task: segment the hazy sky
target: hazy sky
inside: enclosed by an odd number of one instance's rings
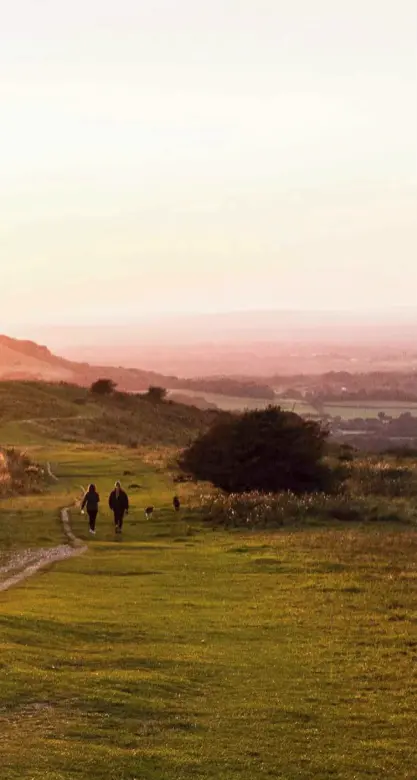
[[[17,0],[2,4],[0,30],[0,252],[2,290],[0,331],[17,331],[23,322],[109,321],[155,311],[207,311],[254,308],[336,308],[417,305],[417,2],[411,0],[136,0]]]

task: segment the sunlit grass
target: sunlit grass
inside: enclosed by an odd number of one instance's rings
[[[1,654],[3,666],[1,723],[5,778],[156,778],[254,778],[268,776],[291,778],[414,777],[416,753],[415,741],[417,685],[411,676],[416,649],[416,620],[415,535],[409,532],[323,530],[254,535],[201,532],[182,538],[181,520],[161,517],[151,526],[141,519],[136,526],[129,525],[124,540],[93,543],[86,557],[68,562],[4,596],[1,623]]]
[[[74,507],[70,516],[76,535],[89,542],[87,554],[58,564],[0,596],[0,677],[1,780],[151,780],[252,780],[269,776],[287,780],[381,778],[412,780],[416,777],[417,683],[414,672],[417,650],[417,535],[413,525],[335,522],[331,514],[317,527],[298,524],[270,529],[222,529],[204,521],[194,507],[196,485],[173,484],[172,450],[141,449],[137,452],[119,447],[56,444],[40,439],[28,447],[31,457],[42,463],[50,462],[59,479],[43,495],[14,497],[0,502],[0,544],[2,551],[52,545],[64,541],[58,508],[74,504],[87,482],[95,481],[103,500],[94,540],[88,535],[85,517]],[[122,538],[116,540],[106,499],[117,477],[128,487],[132,504]],[[346,466],[363,482],[376,464],[376,485],[386,478],[382,465],[364,460]],[[178,516],[171,507],[173,492],[179,492],[184,508]],[[152,522],[145,519],[143,509],[149,503],[156,505]],[[408,480],[414,464],[398,477]]]

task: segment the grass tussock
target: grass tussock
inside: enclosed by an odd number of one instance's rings
[[[42,492],[47,481],[47,476],[43,467],[35,463],[25,454],[13,448],[8,448],[4,449],[0,449],[0,497],[7,497],[13,495]]]

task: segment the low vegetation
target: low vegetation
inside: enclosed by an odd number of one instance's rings
[[[9,423],[25,423],[26,429],[39,438],[51,437],[69,442],[95,442],[121,445],[135,448],[154,444],[178,447],[185,447],[200,433],[209,429],[214,421],[227,417],[226,413],[213,410],[203,410],[164,400],[164,391],[157,387],[144,394],[130,394],[119,392],[113,386],[101,385],[97,394],[97,388],[90,390],[66,384],[50,384],[38,382],[0,382],[0,426]]]
[[[356,454],[347,459],[343,447],[338,458],[340,477],[338,488],[331,493],[315,491],[307,495],[298,495],[289,490],[277,493],[252,492],[226,494],[219,491],[208,490],[200,494],[200,515],[209,523],[230,528],[271,529],[284,526],[328,524],[335,521],[353,523],[393,523],[417,525],[417,463],[403,460],[393,456],[381,458],[374,456],[364,457]],[[332,469],[338,449],[333,446],[326,459]]]
[[[45,468],[33,462],[28,456],[14,448],[0,448],[0,498],[11,495],[40,492],[44,489],[47,481],[47,476]]]
[[[61,383],[50,383],[26,381],[0,381],[0,424],[11,421],[46,419],[56,417],[60,419],[81,414],[80,406],[85,407],[83,413],[93,414],[94,407],[89,406],[90,397],[87,391],[77,386]]]
[[[208,522],[229,528],[272,529],[284,526],[328,524],[337,521],[362,524],[379,522],[394,523],[417,524],[417,510],[406,498],[390,500],[377,495],[367,496],[363,495],[314,493],[301,496],[290,492],[275,494],[258,493],[254,491],[249,493],[227,495],[207,493],[200,496],[201,516]]]

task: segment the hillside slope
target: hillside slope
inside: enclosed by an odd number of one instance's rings
[[[201,432],[207,430],[213,422],[226,413],[215,410],[203,410],[170,401],[154,403],[144,395],[127,394],[118,392],[108,397],[95,396],[87,389],[73,385],[20,381],[0,381],[0,438],[5,425],[20,423],[41,436],[51,437],[66,441],[95,442],[126,445],[132,447],[151,445],[159,445],[181,447],[186,445]]]
[[[150,385],[160,385],[167,387],[176,382],[176,377],[169,377],[149,371],[121,367],[101,366],[92,366],[87,363],[74,362],[54,355],[47,347],[38,345],[34,342],[14,339],[4,335],[0,335],[0,380],[20,380],[63,381],[87,387],[97,379],[104,376],[110,378],[116,382],[121,390],[132,391],[146,390]]]

